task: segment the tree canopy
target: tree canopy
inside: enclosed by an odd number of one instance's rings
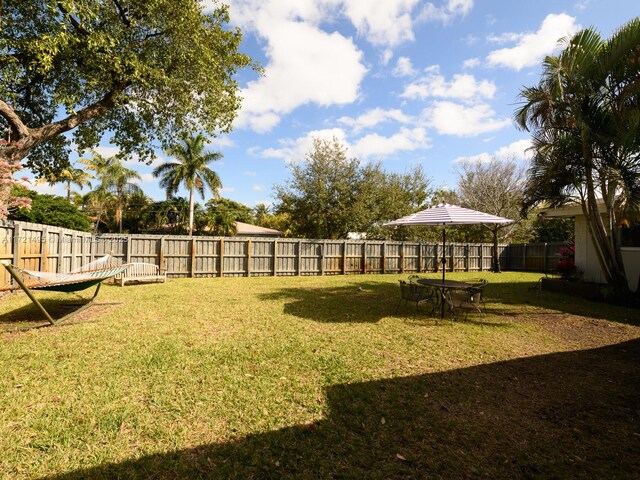
[[[142,160],[151,160],[154,148],[170,148],[185,132],[204,131],[211,135],[229,130],[240,104],[235,72],[253,64],[249,57],[238,52],[242,32],[228,27],[228,8],[214,0],[211,13],[203,13],[203,3],[198,0],[143,0],[135,2],[112,0],[17,0],[3,3],[0,30],[0,127],[9,132],[0,149],[0,158],[14,163],[28,157],[24,164],[39,174],[66,168],[71,141],[81,152],[95,146],[105,134],[109,134],[111,143],[118,146],[123,155],[137,154]],[[73,130],[73,138],[62,135]]]
[[[544,202],[553,207],[572,202],[581,206],[603,275],[616,292],[623,295],[629,291],[620,246],[619,227],[622,223],[637,220],[640,210],[640,19],[634,19],[614,33],[609,39],[604,39],[592,28],[582,30],[570,39],[564,39],[564,48],[558,56],[551,56],[544,59],[542,75],[538,85],[522,89],[523,104],[515,113],[515,118],[520,127],[532,132],[534,154],[525,191],[524,206],[530,208]]]
[[[23,187],[17,186],[13,188],[16,190],[15,194],[30,199],[31,209],[19,208],[15,209],[10,212],[8,218],[12,220],[26,221],[36,223],[83,231],[90,231],[91,227],[91,220],[87,215],[63,197],[46,194],[38,194]]]
[[[335,137],[332,141],[315,139],[312,150],[308,153],[305,160],[291,165],[291,177],[286,184],[275,187],[275,195],[278,201],[276,212],[289,218],[291,235],[312,238],[346,238],[349,232],[366,233],[369,238],[379,238],[395,234],[391,229],[381,227],[384,221],[399,217],[413,212],[425,203],[430,192],[429,182],[420,166],[405,174],[385,173],[379,164],[362,165],[357,158],[348,158],[346,147]]]

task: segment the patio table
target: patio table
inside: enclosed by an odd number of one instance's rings
[[[471,284],[459,281],[436,279],[428,279],[422,278],[417,280],[417,283],[439,289],[441,293],[440,297],[441,311],[441,318],[445,317],[444,316],[444,306],[446,302],[446,294],[451,290],[463,290],[474,286]]]

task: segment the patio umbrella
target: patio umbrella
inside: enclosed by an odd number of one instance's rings
[[[453,225],[480,224],[501,224],[514,222],[513,220],[446,203],[442,203],[436,206],[431,207],[413,214],[385,223],[384,226],[436,226],[443,225],[442,240],[442,280],[445,281],[446,259],[445,253],[446,243],[446,225]]]

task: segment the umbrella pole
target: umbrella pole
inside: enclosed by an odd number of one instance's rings
[[[442,276],[443,288],[444,286],[445,279],[446,261],[446,226],[443,226],[442,243],[443,241],[442,262]],[[442,291],[441,308],[441,318],[445,317],[444,316],[445,302],[444,287]]]

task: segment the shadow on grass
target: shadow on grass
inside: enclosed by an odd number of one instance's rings
[[[400,304],[400,290],[398,284],[362,281],[355,285],[335,287],[300,288],[283,288],[261,296],[263,300],[284,302],[284,313],[298,317],[324,323],[375,323],[383,318],[397,314],[404,316],[420,317],[425,320],[436,320],[436,317],[429,315],[429,309],[423,308],[419,313],[414,303]]]
[[[566,294],[541,290],[537,289],[537,284],[533,282],[523,282],[519,283],[492,283],[486,288],[487,302],[495,302],[502,310],[506,305],[514,313],[523,312],[522,305],[529,305],[549,310],[553,310],[569,314],[616,322],[625,323],[631,325],[640,325],[640,309],[609,304],[599,301],[586,299]]]
[[[43,326],[49,326],[50,324],[42,312],[23,293],[16,293],[16,295],[21,295],[25,302],[29,303],[13,310],[0,314],[0,331],[5,330],[36,328]],[[83,308],[91,302],[91,298],[86,298],[76,294],[65,295],[66,298],[47,298],[35,293],[36,297],[52,318],[56,321]]]
[[[532,357],[431,374],[327,387],[327,417],[315,424],[296,426],[240,438],[234,441],[157,454],[48,477],[47,480],[175,478],[274,479],[362,478],[375,479],[439,478],[636,478],[640,467],[640,452],[638,448],[640,395],[640,340],[602,348]]]

